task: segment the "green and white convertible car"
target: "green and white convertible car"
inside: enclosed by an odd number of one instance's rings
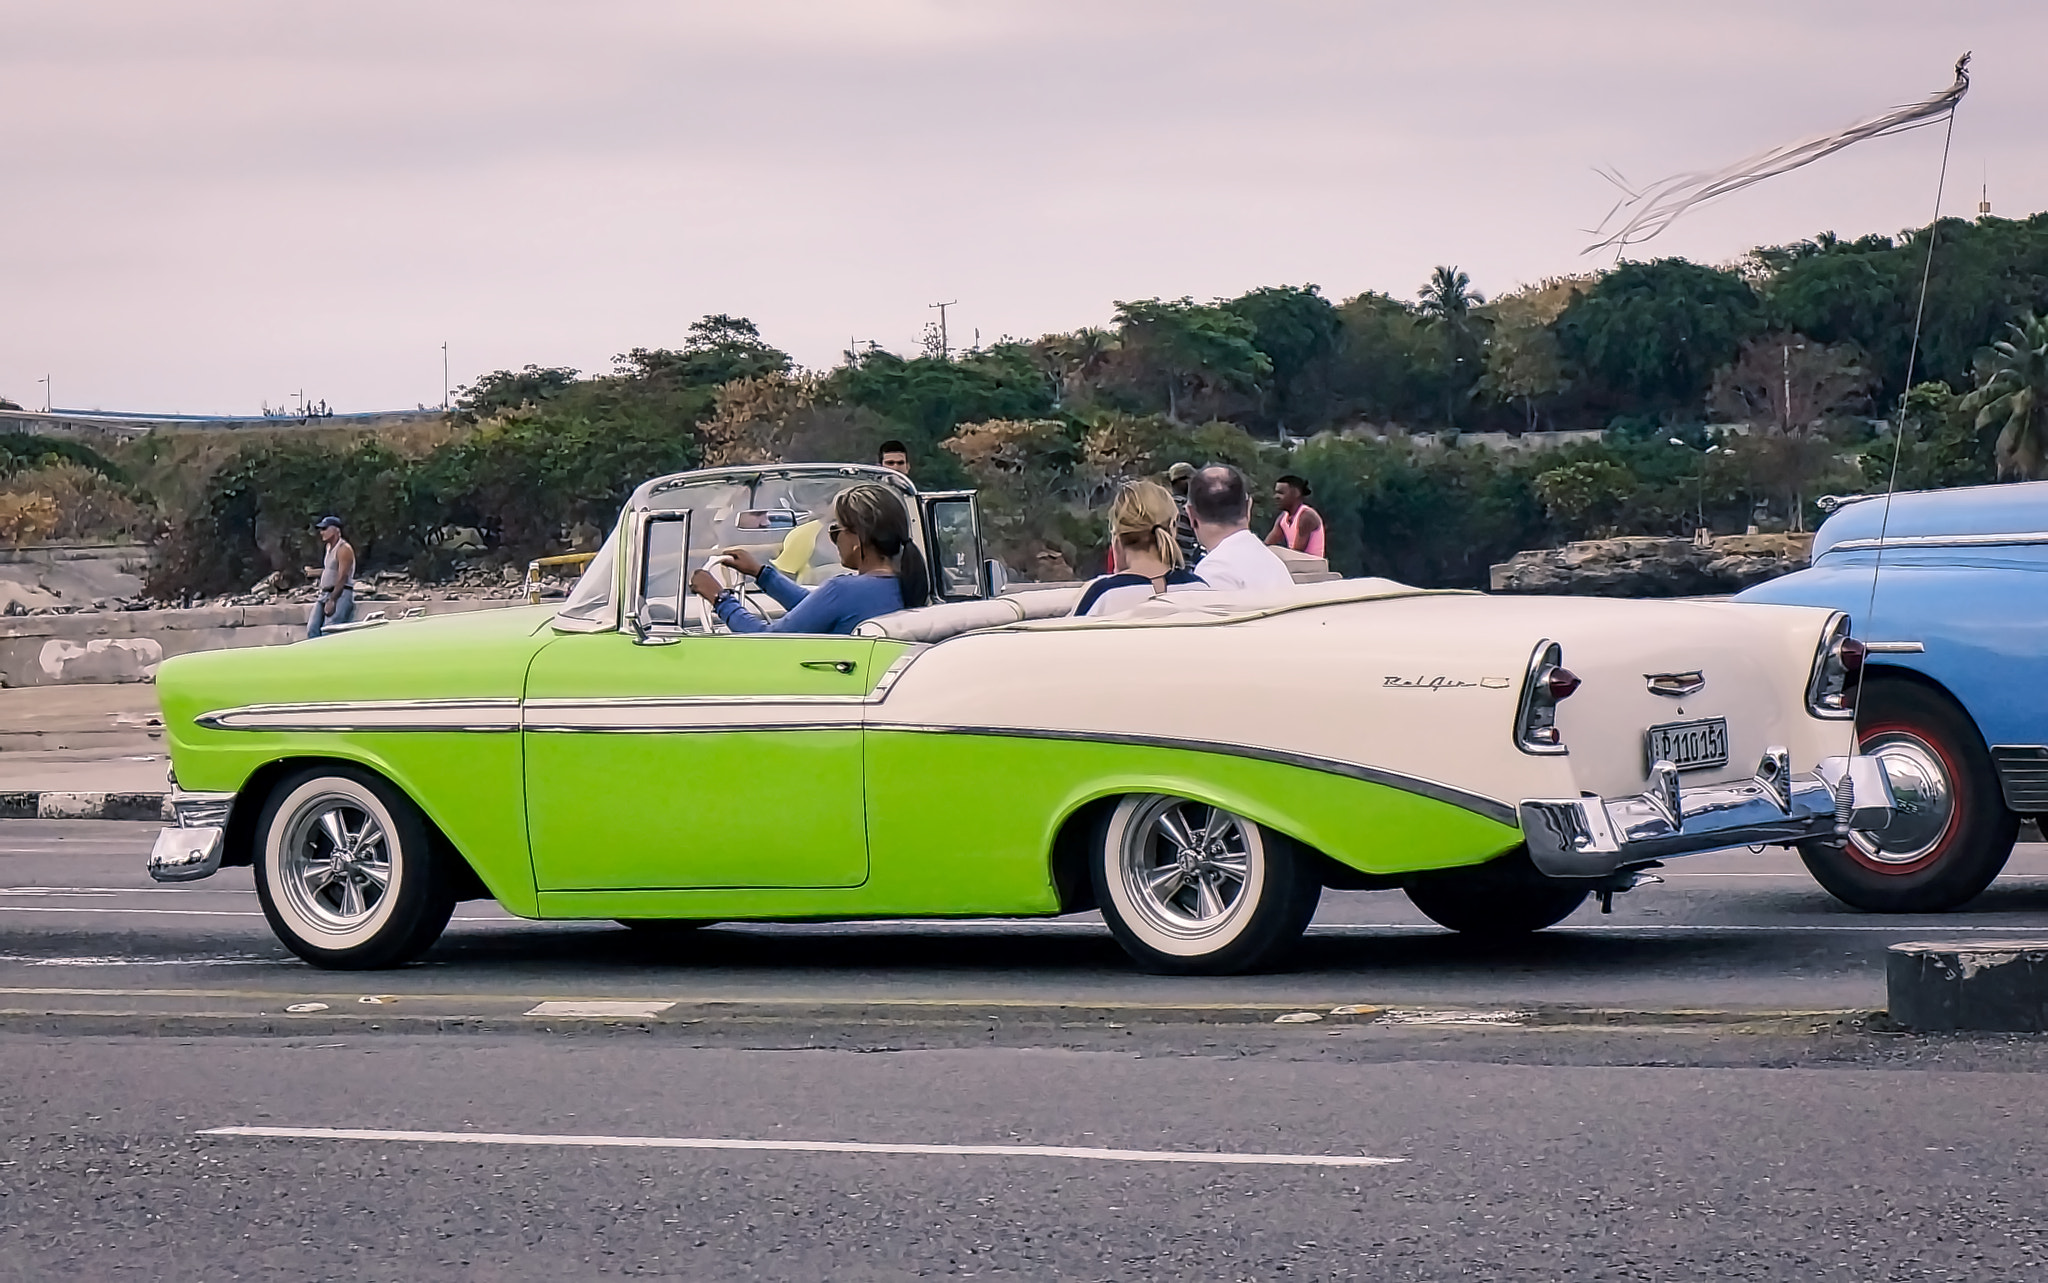
[[[566,602],[393,622],[286,647],[178,656],[158,676],[177,789],[149,868],[167,882],[252,864],[265,916],[291,951],[325,968],[382,968],[414,960],[440,936],[457,900],[488,897],[524,918],[609,920],[665,930],[721,920],[1046,916],[1096,909],[1140,964],[1169,971],[1233,971],[1273,963],[1304,931],[1323,887],[1401,889],[1442,925],[1489,934],[1543,929],[1664,858],[1737,844],[1827,842],[1890,822],[1891,795],[1874,761],[1851,756],[1851,716],[1861,651],[1840,612],[1788,606],[1491,597],[1367,579],[1299,586],[1279,598],[1181,590],[1114,618],[1068,618],[1073,591],[1001,591],[999,572],[981,561],[972,494],[920,495],[895,474],[867,468],[795,465],[679,474],[643,484]],[[688,571],[718,549],[744,543],[811,583],[837,569],[813,515],[856,480],[900,490],[931,568],[936,604],[867,622],[855,635],[723,634],[685,597]]]

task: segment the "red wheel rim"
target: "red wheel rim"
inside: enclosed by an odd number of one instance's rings
[[[1887,744],[1901,747],[1901,757],[1911,763],[1922,754],[1938,765],[1949,811],[1938,833],[1921,853],[1909,859],[1883,859],[1867,846],[1863,833],[1854,833],[1843,845],[1846,854],[1862,868],[1887,877],[1913,875],[1937,864],[1950,852],[1963,815],[1965,799],[1962,778],[1956,764],[1938,741],[1913,724],[1895,722],[1866,726],[1860,731],[1858,752],[1882,756]]]

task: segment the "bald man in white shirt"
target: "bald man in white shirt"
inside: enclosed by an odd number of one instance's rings
[[[1275,592],[1291,588],[1294,581],[1286,565],[1249,527],[1251,501],[1245,478],[1237,469],[1226,465],[1210,465],[1196,472],[1189,485],[1188,508],[1197,538],[1207,552],[1194,571],[1210,588],[1226,591]]]

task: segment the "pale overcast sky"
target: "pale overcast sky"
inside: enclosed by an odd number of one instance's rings
[[[1959,52],[1975,50],[1975,86],[1959,112],[1945,213],[1972,213],[1985,173],[1999,214],[2048,209],[2048,5],[2020,2],[1367,3],[1181,0],[4,0],[0,19],[0,395],[39,406],[47,372],[59,407],[245,413],[299,391],[351,411],[438,402],[447,340],[455,379],[528,362],[602,371],[626,347],[675,345],[704,312],[744,313],[806,365],[829,366],[851,338],[910,351],[936,300],[951,300],[955,342],[1104,323],[1115,298],[1227,295],[1263,284],[1317,282],[1335,299],[1371,288],[1410,298],[1434,263],[1460,264],[1487,294],[1601,262],[1578,254],[1614,196],[1595,164],[1640,181],[1727,161],[1942,89]],[[1698,211],[1640,252],[1724,262],[1754,243],[1900,229],[1929,217],[1941,139],[1937,128],[1859,148]]]

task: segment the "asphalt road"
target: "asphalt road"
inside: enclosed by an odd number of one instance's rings
[[[1912,1039],[1845,1016],[1615,1027],[1544,1021],[1546,1003],[1657,1012],[1881,1006],[1880,953],[1890,940],[2028,931],[2048,917],[2048,848],[2032,847],[1974,911],[1933,920],[1879,920],[1839,910],[1780,857],[1711,856],[1514,949],[1485,950],[1424,925],[1398,895],[1331,895],[1295,971],[1226,980],[1165,980],[1132,971],[1096,922],[721,927],[670,947],[600,924],[526,924],[471,904],[425,964],[397,972],[337,977],[299,966],[270,940],[243,870],[187,888],[151,887],[139,869],[149,826],[4,822],[0,842],[0,1279],[685,1278],[699,1279],[1148,1278],[2031,1280],[2048,1277],[2048,1171],[2036,1144],[2048,1126],[2048,1041],[2019,1038]],[[652,1020],[556,1020],[522,1015],[547,998],[676,1005]],[[1322,1017],[1276,1024],[1275,1003]]]
[[[319,973],[291,959],[267,931],[245,868],[181,887],[152,885],[141,867],[154,825],[68,821],[0,821],[0,990],[169,990],[465,996],[649,999],[743,1003],[918,1001],[1091,1004],[1561,1004],[1625,1009],[1846,1010],[1883,1007],[1883,949],[1898,940],[2005,935],[2048,929],[2048,845],[2022,845],[1999,883],[1964,912],[1928,917],[1878,917],[1847,910],[1822,892],[1788,853],[1691,856],[1662,871],[1666,881],[1619,896],[1606,917],[1591,902],[1560,927],[1513,945],[1488,947],[1433,927],[1398,893],[1329,893],[1293,969],[1268,975],[1203,980],[1139,974],[1092,916],[1050,921],[717,926],[680,941],[656,942],[608,923],[531,923],[512,918],[487,902],[462,905],[446,937],[420,966],[368,976]]]
[[[1597,1034],[1504,1032],[1402,1045],[1401,1031],[1258,1027],[1256,1042],[1185,1046],[1141,1036],[1115,1049],[692,1047],[640,1038],[54,1038],[1,1033],[0,1279],[682,1278],[815,1280],[925,1277],[1801,1280],[2036,1280],[2048,1275],[2047,1183],[2037,1141],[2048,1125],[2040,1049],[1960,1044],[1900,1053],[1849,1042],[1782,1067],[1722,1064],[1680,1036],[1603,1046]],[[1574,1056],[1556,1038],[1593,1042]]]

